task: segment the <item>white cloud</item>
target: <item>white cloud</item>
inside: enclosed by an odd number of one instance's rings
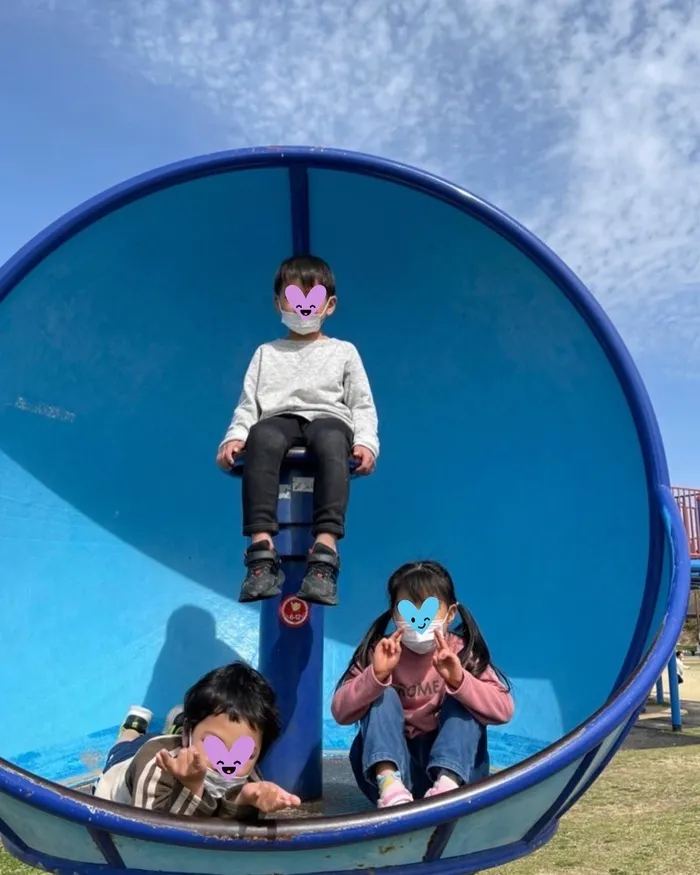
[[[652,0],[375,0],[73,0],[63,0],[55,14],[73,14],[116,61],[138,67],[149,80],[187,89],[227,123],[233,146],[274,143],[338,146],[385,155],[439,172],[512,212],[553,247],[598,295],[635,351],[673,348],[677,361],[700,361],[700,7],[690,1],[670,4]],[[30,0],[35,8],[50,9],[53,0]]]

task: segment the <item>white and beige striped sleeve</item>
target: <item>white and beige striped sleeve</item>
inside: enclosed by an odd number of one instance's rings
[[[185,787],[170,774],[161,769],[152,758],[138,774],[132,792],[132,802],[136,807],[167,812],[178,815],[191,816],[211,816],[215,814],[218,802],[204,789],[201,797],[197,796]]]

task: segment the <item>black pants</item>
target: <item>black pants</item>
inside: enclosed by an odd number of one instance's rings
[[[349,463],[353,434],[350,428],[342,421],[331,416],[309,421],[297,416],[283,415],[261,420],[252,427],[247,439],[242,489],[243,505],[243,535],[248,536],[266,531],[273,535],[278,532],[277,507],[281,464],[288,450],[294,445],[306,445],[316,461],[313,502],[313,536],[326,532],[342,539],[345,531],[345,517],[349,496]]]

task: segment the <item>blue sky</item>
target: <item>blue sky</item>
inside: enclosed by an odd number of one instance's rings
[[[102,189],[152,167],[195,154],[259,144],[320,144],[371,152],[424,167],[449,178],[500,206],[532,229],[568,262],[604,305],[631,350],[649,388],[665,439],[674,481],[700,487],[700,9],[695,3],[547,0],[213,0],[1,0],[0,17],[0,262],[56,217]]]

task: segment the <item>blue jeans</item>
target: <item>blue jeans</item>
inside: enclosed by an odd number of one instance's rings
[[[373,768],[379,763],[386,761],[395,763],[405,785],[417,799],[422,797],[435,780],[440,769],[447,769],[454,773],[467,785],[487,776],[490,769],[486,729],[452,696],[446,695],[439,713],[438,728],[432,732],[406,739],[404,711],[396,689],[389,688],[372,705],[362,721],[360,731],[354,740],[350,752],[350,763],[359,787],[371,802],[377,802],[379,796]]]
[[[147,741],[158,736],[158,733],[145,733],[131,740],[118,742],[112,747],[108,753],[103,772],[104,773],[114,766],[128,759],[132,758]]]

